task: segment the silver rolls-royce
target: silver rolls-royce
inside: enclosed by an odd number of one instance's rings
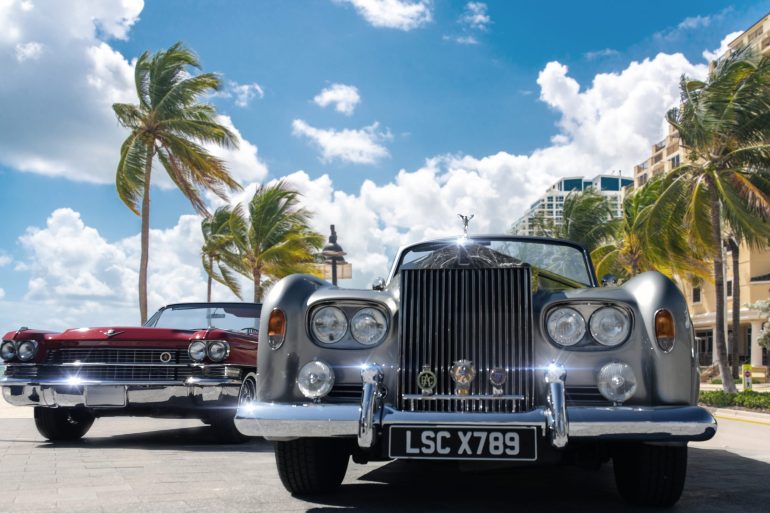
[[[394,459],[467,460],[506,461],[527,465],[577,462],[597,468],[611,459],[620,496],[632,503],[668,507],[679,499],[685,481],[688,442],[708,440],[717,432],[714,417],[697,405],[699,378],[692,326],[684,298],[674,283],[657,272],[642,273],[620,286],[599,287],[588,252],[578,244],[556,239],[501,236],[465,236],[410,245],[399,250],[388,278],[375,283],[374,290],[346,290],[309,275],[292,275],[277,283],[264,304],[260,338],[256,400],[239,406],[235,424],[243,434],[275,440],[276,461],[283,484],[293,494],[330,492],[340,485],[351,457],[354,462]]]

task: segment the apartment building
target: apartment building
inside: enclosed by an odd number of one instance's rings
[[[610,174],[600,174],[590,180],[577,176],[563,178],[555,183],[537,200],[532,204],[525,214],[514,223],[513,228],[514,233],[521,235],[536,235],[535,220],[538,219],[558,225],[563,222],[564,199],[570,194],[584,191],[589,188],[607,197],[616,218],[622,214],[622,190],[633,183],[633,178],[621,176],[620,170]]]
[[[754,366],[768,366],[768,351],[757,344],[762,325],[768,320],[759,312],[751,310],[747,305],[770,298],[770,248],[753,249],[741,244],[739,251],[740,299],[740,321],[734,343],[727,342],[731,361],[736,358],[739,363],[750,363]],[[685,279],[678,279],[679,286],[685,293],[698,340],[700,365],[710,365],[714,359],[713,346],[715,322],[715,292],[713,284],[706,281],[694,284]],[[652,146],[650,157],[634,167],[634,185],[640,187],[652,178],[667,173],[687,160],[686,153],[680,145],[679,135],[672,126],[665,138]],[[768,14],[731,42],[728,52],[736,51],[749,46],[762,53],[770,54],[770,14]],[[724,255],[725,264],[727,319],[729,333],[733,332],[732,320],[733,276],[732,254],[727,250]],[[714,68],[717,62],[711,62],[710,69]]]

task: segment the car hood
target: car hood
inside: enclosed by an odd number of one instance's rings
[[[221,330],[203,330],[199,331],[161,328],[133,327],[93,327],[89,328],[70,329],[63,332],[46,336],[44,340],[52,342],[61,342],[69,346],[71,342],[78,346],[91,345],[99,346],[110,345],[118,346],[125,345],[135,346],[160,342],[177,343],[186,346],[191,339],[211,337],[215,339]]]

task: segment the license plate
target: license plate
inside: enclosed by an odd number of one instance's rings
[[[390,428],[389,455],[393,458],[466,460],[509,460],[532,461],[537,460],[537,427],[490,428],[447,426],[394,426]]]
[[[126,406],[126,390],[124,386],[112,386],[101,385],[97,386],[85,386],[85,400],[86,406],[97,407],[122,406]]]

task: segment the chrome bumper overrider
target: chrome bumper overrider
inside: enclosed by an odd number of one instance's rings
[[[711,439],[716,431],[716,421],[707,410],[696,406],[668,406],[646,407],[624,406],[598,407],[567,407],[564,395],[564,373],[557,369],[547,375],[548,391],[548,406],[521,413],[481,413],[461,412],[457,413],[400,411],[381,403],[381,389],[382,371],[377,365],[363,370],[363,395],[361,404],[265,403],[255,402],[238,408],[235,423],[239,431],[248,436],[261,436],[275,440],[286,440],[305,437],[356,437],[360,448],[370,448],[375,445],[377,429],[397,425],[476,425],[488,427],[497,426],[534,426],[540,428],[542,434],[548,437],[555,448],[565,447],[570,439],[580,440],[603,439],[657,441],[699,441]]]
[[[29,380],[0,378],[0,385],[5,401],[15,406],[121,408],[140,407],[162,407],[177,403],[181,400],[192,400],[196,406],[236,406],[241,380],[229,379],[189,378],[184,381],[153,382],[141,381],[134,382],[128,381],[113,382],[105,381],[53,381],[33,382]],[[122,396],[122,400],[113,401],[108,404],[90,404],[88,395],[90,390],[93,394],[106,389],[111,389],[113,398]]]

